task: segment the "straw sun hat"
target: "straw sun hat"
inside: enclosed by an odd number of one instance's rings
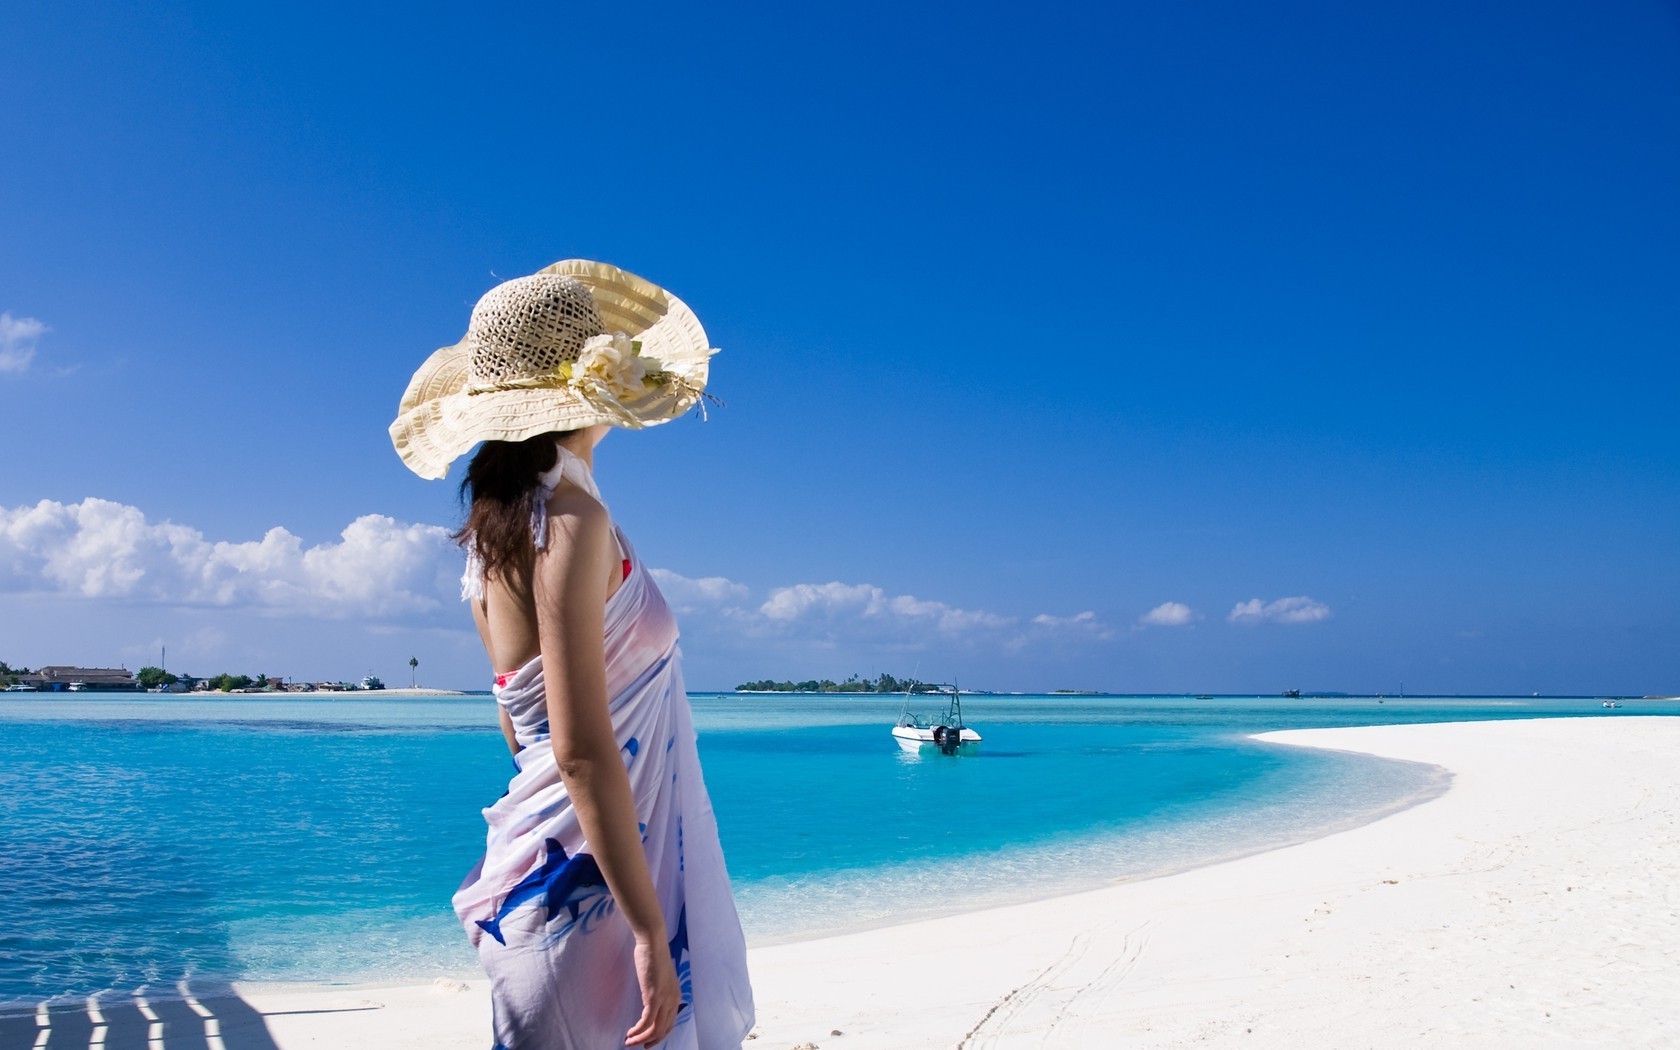
[[[432,354],[411,379],[389,431],[396,451],[408,467],[423,478],[443,479],[451,462],[479,442],[492,439],[518,441],[548,432],[577,429],[601,423],[637,429],[670,421],[702,399],[712,350],[697,318],[685,304],[651,282],[604,263],[569,259],[491,289],[476,303],[464,339]]]

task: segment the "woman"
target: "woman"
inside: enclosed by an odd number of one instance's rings
[[[471,508],[459,535],[469,561],[462,586],[495,674],[495,697],[517,770],[505,796],[484,812],[489,826],[485,856],[456,893],[453,903],[491,979],[495,1044],[508,1050],[597,1049],[626,1045],[695,1048],[739,1047],[754,1020],[743,941],[695,748],[695,735],[680,671],[675,620],[600,497],[592,475],[594,449],[611,426],[639,428],[668,421],[700,402],[712,351],[697,320],[684,304],[648,281],[603,264],[572,259],[498,286],[478,301],[463,342],[434,353],[409,384],[391,432],[398,454],[421,477],[442,478],[451,461],[482,441],[461,486]]]

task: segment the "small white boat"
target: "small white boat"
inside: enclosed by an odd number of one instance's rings
[[[891,732],[899,747],[907,752],[918,754],[931,749],[947,755],[970,755],[975,754],[982,739],[980,734],[964,724],[959,693],[953,690],[946,710],[938,720],[924,720],[909,711],[910,694],[906,694],[905,704],[897,723]]]

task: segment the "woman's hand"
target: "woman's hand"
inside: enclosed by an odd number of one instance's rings
[[[668,947],[664,943],[638,938],[634,952],[635,966],[643,1004],[642,1014],[625,1038],[625,1046],[646,1046],[657,1043],[670,1033],[682,1004],[680,987]]]

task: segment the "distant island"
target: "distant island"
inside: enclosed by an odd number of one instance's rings
[[[386,690],[385,682],[370,673],[357,683],[337,682],[295,682],[262,674],[254,676],[225,673],[205,678],[171,673],[158,666],[146,666],[135,672],[125,668],[89,668],[72,665],[47,665],[32,671],[23,666],[13,667],[0,659],[0,692],[59,692],[250,693]]]
[[[738,692],[862,693],[910,693],[923,694],[949,692],[950,687],[909,678],[901,679],[885,673],[874,679],[853,675],[840,682],[827,679],[795,682],[763,680],[743,683],[734,688]]]

